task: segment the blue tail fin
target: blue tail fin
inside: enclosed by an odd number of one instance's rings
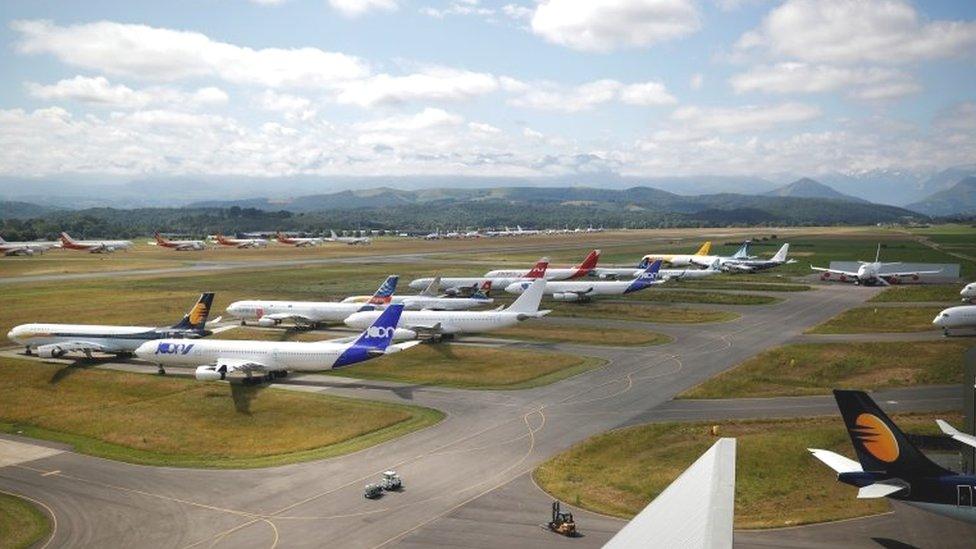
[[[662,263],[662,260],[656,260],[645,268],[645,269],[624,291],[624,295],[630,293],[644,289],[656,283]]]
[[[660,259],[655,261],[649,265],[645,266],[644,271],[640,274],[640,278],[650,278],[654,279],[658,278],[659,271],[662,265],[662,261]]]
[[[210,312],[214,296],[214,292],[202,293],[194,305],[179,323],[172,326],[173,329],[191,330],[200,330],[204,329],[206,323]]]
[[[398,281],[398,275],[390,275],[379,287],[364,307],[359,310],[373,310],[377,306],[381,306],[389,304],[396,289]]]
[[[646,257],[640,261],[640,262],[637,267],[639,269],[646,269],[650,263],[650,259]]]
[[[400,317],[403,310],[403,304],[394,304],[387,307],[376,319],[354,342],[354,346],[359,346],[380,349],[385,349],[393,340]]]

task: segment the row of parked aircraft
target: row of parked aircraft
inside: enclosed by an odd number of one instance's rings
[[[281,244],[299,247],[310,247],[322,245],[326,243],[342,243],[350,245],[367,245],[372,243],[371,238],[367,237],[339,236],[332,230],[329,237],[306,237],[292,236],[279,232],[275,233],[274,240]],[[217,234],[212,238],[220,245],[239,248],[266,248],[271,241],[265,238],[257,237],[246,237],[242,238],[228,237],[221,234]],[[154,235],[155,245],[179,251],[199,251],[207,248],[207,242],[203,240],[172,240],[164,238],[158,232]]]
[[[518,224],[514,230],[507,227],[503,229],[481,229],[466,231],[458,230],[443,232],[439,230],[424,235],[424,240],[459,239],[478,238],[513,237],[543,235],[576,234],[587,234],[604,232],[604,227],[594,228],[592,225],[586,228],[578,227],[574,229],[565,228],[559,229],[552,228],[548,229],[524,229]]]

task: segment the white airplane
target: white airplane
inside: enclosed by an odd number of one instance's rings
[[[440,277],[436,277],[424,291],[417,295],[392,295],[391,303],[404,305],[404,310],[465,310],[491,304],[493,300],[489,295],[492,285],[492,280],[485,281],[479,289],[469,297],[453,297],[441,295],[437,291],[440,285]],[[371,299],[371,296],[353,296],[344,299],[342,303],[364,303]]]
[[[555,268],[547,267],[545,274],[545,279],[550,281],[576,279],[582,278],[587,276],[597,264],[600,256],[600,250],[591,250],[581,263],[569,268]],[[511,278],[526,278],[532,269],[519,269],[515,270],[493,270],[485,273],[484,277],[492,279]]]
[[[708,256],[710,252],[712,243],[707,241],[693,254],[649,254],[645,255],[642,261],[651,262],[661,259],[665,264],[676,267],[688,266],[693,265],[693,258],[697,257]]]
[[[85,241],[76,241],[69,236],[66,232],[61,232],[60,236],[62,248],[85,251],[92,253],[111,253],[120,250],[127,250],[133,246],[133,242],[126,240],[107,240]]]
[[[962,298],[962,301],[971,303],[976,301],[976,282],[967,285],[961,290],[960,294]]]
[[[43,241],[31,241],[9,242],[0,237],[0,253],[6,256],[12,256],[21,255],[30,256],[43,253],[51,248],[60,246],[59,242]]]
[[[268,240],[261,238],[232,238],[226,237],[221,234],[217,234],[215,237],[218,243],[224,246],[232,246],[240,249],[251,248],[263,248],[268,246]]]
[[[933,324],[943,329],[944,335],[949,336],[950,334],[949,329],[966,328],[976,328],[976,305],[964,305],[947,308],[941,311],[933,320]]]
[[[294,237],[285,235],[279,231],[275,236],[276,240],[281,244],[292,245],[296,247],[308,247],[321,245],[324,241],[324,238]]]
[[[857,262],[860,264],[856,272],[838,270],[816,267],[811,264],[811,270],[823,273],[820,280],[830,280],[834,274],[840,282],[851,282],[855,284],[868,286],[875,285],[888,286],[894,283],[900,283],[902,278],[910,278],[917,281],[921,275],[939,274],[943,271],[914,271],[892,272],[881,272],[884,267],[888,266],[899,265],[901,262],[884,263],[880,262],[880,253],[881,245],[879,244],[877,249],[875,261],[870,263],[862,261]]]
[[[712,255],[708,254],[702,255],[697,255],[690,257],[690,264],[702,267],[707,267],[711,265],[717,260],[720,266],[724,265],[726,262],[739,261],[754,259],[754,256],[749,256],[749,247],[751,243],[747,239],[733,255],[729,256]]]
[[[322,323],[342,321],[355,312],[363,310],[372,310],[389,304],[396,287],[398,276],[392,275],[387,278],[367,303],[345,302],[270,301],[258,300],[234,301],[225,310],[231,316],[240,320],[243,326],[248,321],[256,321],[257,325],[264,327],[277,326],[286,321],[290,321],[298,325],[313,327]]]
[[[57,358],[69,352],[81,351],[90,359],[93,351],[121,355],[129,355],[145,342],[165,338],[196,339],[212,334],[207,328],[207,320],[213,300],[214,293],[204,293],[179,323],[169,327],[119,326],[60,324],[25,324],[14,327],[7,335],[9,339],[24,346],[29,356],[35,350],[38,356],[45,358]],[[219,317],[210,324],[219,322]]]
[[[141,359],[157,364],[162,372],[165,366],[196,366],[195,377],[203,381],[225,380],[228,374],[243,372],[249,381],[254,373],[266,374],[263,379],[270,380],[287,375],[288,371],[319,371],[338,368],[405,350],[421,342],[410,341],[395,345],[391,344],[402,309],[399,304],[389,307],[352,342],[348,338],[317,342],[280,342],[212,339],[193,342],[169,339],[147,342],[138,347],[134,353]]]
[[[343,236],[341,237],[336,234],[334,230],[329,232],[331,232],[331,236],[327,240],[330,242],[336,242],[345,243],[349,245],[366,245],[371,244],[371,239],[368,237],[347,237]]]
[[[154,235],[155,243],[158,246],[172,249],[176,251],[199,251],[203,250],[207,247],[204,242],[200,240],[171,240],[161,237],[157,231]]]
[[[788,259],[789,244],[787,243],[782,245],[780,249],[770,259],[766,260],[755,258],[737,258],[734,256],[727,258],[722,257],[716,258],[720,270],[728,272],[755,272],[770,269],[785,264],[795,263],[795,259]],[[695,263],[701,265],[700,260],[696,259]]]
[[[440,277],[439,289],[443,289],[449,295],[463,295],[467,292],[473,292],[487,281],[491,281],[493,287],[499,287],[503,288],[513,283],[527,279],[544,278],[548,267],[548,259],[542,257],[530,271],[523,276],[498,277],[498,278],[484,276],[478,277]],[[434,279],[429,277],[412,280],[408,286],[415,290],[421,290],[430,286]]]
[[[438,339],[444,336],[452,337],[456,334],[469,333],[481,333],[513,326],[524,320],[543,317],[551,311],[546,310],[540,311],[539,307],[546,284],[544,279],[538,279],[531,283],[530,287],[507,308],[485,311],[406,311],[400,317],[396,337],[400,339],[413,339],[424,334]],[[344,321],[347,326],[361,329],[374,321],[380,313],[376,311],[363,311],[351,315]]]
[[[660,269],[658,273],[659,277],[665,280],[674,280],[703,278],[723,273],[718,267],[718,260],[708,268]],[[650,262],[644,260],[635,268],[617,268],[613,267],[609,268],[597,267],[591,271],[590,276],[600,279],[616,280],[621,279],[629,280],[640,276],[646,269]]]
[[[661,265],[661,260],[656,260],[636,279],[624,281],[600,281],[596,280],[582,281],[546,281],[544,293],[551,296],[555,301],[588,302],[594,297],[603,296],[620,296],[635,292],[665,282],[657,276]],[[533,283],[523,281],[511,284],[504,289],[507,293],[520,294],[528,290]]]

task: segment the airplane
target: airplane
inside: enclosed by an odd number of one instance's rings
[[[688,266],[693,265],[692,258],[696,257],[707,256],[710,254],[711,246],[711,241],[707,241],[693,254],[651,254],[645,255],[643,259],[650,262],[660,259],[666,264],[676,267]]]
[[[282,244],[292,245],[296,247],[308,247],[320,245],[325,241],[321,238],[294,237],[285,235],[279,231],[274,235],[277,241]]]
[[[604,549],[656,548],[711,549],[731,549],[733,545],[734,501],[736,478],[736,438],[720,438],[675,480],[604,545]]]
[[[31,355],[34,350],[41,358],[58,358],[70,352],[81,351],[90,359],[92,352],[100,352],[125,356],[130,355],[144,342],[166,338],[187,339],[196,339],[212,334],[207,328],[207,321],[214,295],[213,293],[203,293],[190,310],[179,323],[168,327],[120,326],[61,324],[25,324],[14,327],[7,335],[8,339],[25,346],[27,355]],[[219,318],[214,320],[210,324],[219,322]]]
[[[962,301],[971,303],[976,302],[976,282],[967,285],[961,290],[960,294],[962,298]]]
[[[291,321],[298,325],[312,327],[329,322],[341,322],[353,313],[363,310],[372,310],[390,303],[398,281],[398,275],[391,275],[380,286],[367,303],[343,302],[277,301],[252,300],[235,301],[226,308],[226,312],[232,317],[240,320],[243,326],[248,321],[256,321],[258,326],[271,327],[280,325],[283,321]]]
[[[785,264],[796,263],[795,259],[787,259],[787,255],[789,250],[789,243],[785,243],[770,259],[766,260],[754,258],[736,259],[734,255],[732,258],[717,258],[719,269],[729,272],[754,272],[766,270]],[[696,263],[701,264],[696,259]]]
[[[544,278],[549,263],[547,258],[541,258],[529,272],[521,276],[500,277],[496,278],[484,276],[478,277],[452,277],[440,278],[439,289],[443,289],[449,295],[466,295],[467,291],[473,292],[487,281],[491,281],[493,287],[499,287],[503,288],[513,283],[527,279]],[[409,288],[416,290],[421,290],[430,286],[434,278],[426,277],[410,281]]]
[[[513,326],[527,319],[540,318],[552,311],[546,310],[539,311],[539,307],[545,287],[546,281],[540,278],[532,282],[528,289],[507,308],[484,311],[405,311],[400,318],[395,337],[399,339],[413,339],[425,334],[436,341],[444,337],[452,337],[456,334],[469,333],[479,333]],[[380,313],[376,311],[363,311],[352,314],[345,320],[345,324],[353,328],[361,329],[374,321]]]
[[[132,247],[133,243],[127,240],[122,241],[118,240],[94,241],[76,241],[69,236],[66,232],[61,232],[60,236],[62,248],[85,251],[92,253],[112,253],[118,250],[127,250]]]
[[[555,301],[587,302],[598,296],[620,296],[635,292],[665,282],[657,276],[661,265],[661,260],[656,260],[636,279],[624,281],[546,281],[544,293],[551,296]],[[527,291],[530,286],[529,281],[522,281],[511,284],[504,289],[507,293],[519,294]]]
[[[590,276],[600,279],[618,280],[619,279],[632,279],[641,275],[651,263],[645,259],[641,261],[637,267],[625,268],[609,267],[611,268],[596,267],[591,271]],[[665,280],[674,280],[703,278],[722,273],[718,266],[719,262],[717,261],[707,268],[664,269],[660,269],[658,273],[659,277]]]
[[[832,275],[837,275],[840,282],[851,282],[855,284],[869,286],[876,285],[887,286],[900,283],[902,278],[910,278],[917,281],[921,275],[939,274],[943,271],[913,271],[882,273],[881,269],[887,266],[897,265],[901,262],[885,263],[880,262],[880,253],[881,245],[879,244],[877,249],[875,261],[871,263],[859,261],[860,265],[856,272],[844,271],[818,267],[811,265],[811,270],[823,273],[820,280],[830,280]]]
[[[206,246],[202,240],[171,240],[161,237],[157,231],[154,235],[156,245],[167,248],[173,249],[177,251],[197,251],[204,250]]]
[[[547,267],[545,274],[545,279],[550,281],[559,280],[566,280],[582,278],[588,275],[598,262],[600,254],[600,250],[592,250],[585,257],[581,263],[569,268],[555,268]],[[519,269],[517,270],[493,270],[484,274],[484,277],[493,279],[504,278],[526,278],[531,269]]]
[[[720,266],[726,262],[737,261],[743,261],[755,258],[749,255],[749,248],[752,242],[747,240],[743,242],[736,252],[730,256],[711,255],[707,254],[703,255],[697,255],[690,258],[691,264],[703,267],[707,267],[711,265],[718,259]]]
[[[492,303],[493,299],[489,297],[492,285],[492,280],[486,280],[477,291],[468,297],[451,297],[438,294],[438,290],[440,283],[440,278],[436,277],[424,291],[417,295],[392,295],[391,303],[404,305],[404,310],[465,310]],[[362,303],[369,300],[371,296],[353,296],[343,300],[342,303]]]
[[[386,309],[353,341],[346,338],[316,342],[285,342],[212,339],[190,342],[174,339],[146,342],[136,349],[135,354],[141,359],[158,365],[162,374],[165,366],[196,366],[195,378],[202,381],[226,380],[227,375],[239,372],[245,373],[247,381],[254,381],[251,375],[257,372],[265,374],[262,379],[267,381],[286,376],[288,371],[310,372],[339,368],[408,349],[421,342],[410,341],[395,345],[391,345],[402,310],[402,305],[392,305]]]
[[[865,392],[859,391],[834,390],[834,394],[857,457],[856,461],[827,450],[808,449],[816,458],[838,473],[838,481],[859,488],[857,499],[873,499],[887,497],[927,511],[976,524],[976,507],[973,500],[976,476],[958,474],[931,461],[910,442],[908,438]],[[941,428],[947,427],[961,437],[949,435],[972,446],[972,436],[960,433],[943,422],[939,422]]]
[[[345,243],[349,245],[355,245],[359,244],[363,245],[367,245],[371,244],[371,239],[368,237],[347,237],[343,236],[341,237],[336,234],[335,231],[331,231],[331,237],[325,240],[332,242],[336,242]]]
[[[32,256],[36,254],[42,254],[51,248],[60,246],[59,242],[43,241],[31,241],[9,242],[0,237],[0,251],[6,256],[15,256],[19,255]]]
[[[240,249],[251,248],[263,248],[268,246],[268,240],[261,238],[230,238],[218,233],[215,237],[218,243],[224,246],[233,246]]]
[[[934,318],[932,323],[936,326],[942,328],[945,336],[950,336],[949,330],[953,328],[976,328],[976,305],[963,305],[948,308],[943,310]]]

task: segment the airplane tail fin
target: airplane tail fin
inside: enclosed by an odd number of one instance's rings
[[[638,269],[645,269],[649,266],[650,262],[650,258],[649,258],[645,256],[639,263],[637,266]]]
[[[789,243],[784,244],[772,258],[772,261],[777,262],[786,262],[789,249]]]
[[[742,244],[732,257],[735,259],[743,259],[748,258],[749,254],[749,247],[751,244],[751,240],[745,240]]]
[[[588,274],[597,266],[601,252],[598,248],[594,250],[590,251],[581,263],[575,267],[577,272],[575,276],[584,276]]]
[[[160,245],[164,245],[169,243],[169,241],[161,236],[158,231],[154,233],[154,235],[155,241]]]
[[[386,308],[369,327],[367,327],[355,341],[353,346],[363,346],[381,350],[386,348],[393,340],[403,308],[403,304],[393,304]]]
[[[484,281],[479,289],[472,294],[472,299],[486,299],[490,297],[490,293],[492,286],[492,280],[489,279]]]
[[[74,244],[74,240],[71,238],[69,234],[65,232],[61,232],[60,235],[60,239],[62,243],[66,245],[70,245]]]
[[[338,238],[338,236],[335,232],[334,230],[330,230],[330,234],[332,239],[334,240]]]
[[[398,275],[390,275],[379,287],[368,302],[368,305],[385,305],[390,303],[398,282]]]
[[[275,238],[279,243],[286,244],[288,243],[287,239],[280,231],[276,231],[275,236]]]
[[[211,309],[214,296],[213,292],[208,292],[200,295],[200,296],[194,305],[180,322],[172,326],[173,329],[190,330],[200,330],[204,329]]]
[[[441,277],[438,275],[436,275],[427,286],[419,295],[425,296],[436,297],[439,293]]]
[[[6,242],[2,237],[1,235],[0,237],[0,243],[6,243]]]
[[[538,312],[545,288],[546,282],[543,278],[536,278],[525,290],[506,310],[510,312],[533,314]]]
[[[526,274],[525,278],[533,279],[538,278],[544,278],[547,269],[549,264],[549,258],[541,258],[530,271]]]
[[[927,458],[910,442],[907,437],[864,391],[834,390],[834,395],[852,442],[857,457],[864,471],[894,476],[942,475],[950,473]]]
[[[880,256],[881,244],[879,243],[877,247],[875,262],[876,263],[878,263],[880,260]]]
[[[712,243],[711,241],[705,241],[702,245],[694,255],[702,256],[709,255],[711,251],[711,247]]]

